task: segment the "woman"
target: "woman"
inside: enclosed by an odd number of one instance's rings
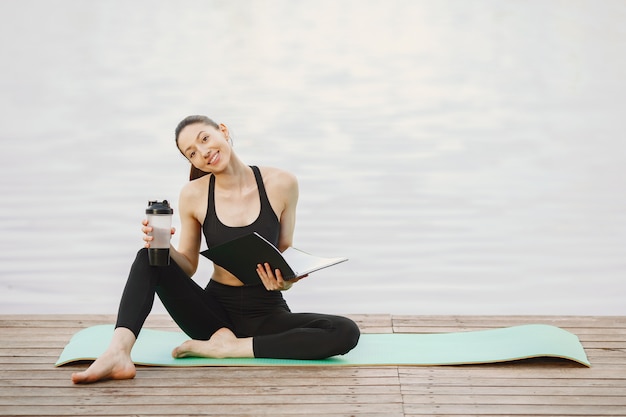
[[[298,188],[296,177],[282,170],[268,167],[258,168],[245,165],[233,151],[228,128],[204,116],[189,116],[180,122],[175,131],[176,144],[181,152],[192,164],[189,183],[184,186],[180,194],[179,209],[182,229],[178,249],[170,248],[171,265],[166,267],[149,266],[147,251],[152,239],[150,226],[145,219],[143,225],[145,248],[140,250],[133,264],[121,299],[116,326],[108,349],[87,370],[72,374],[73,383],[88,383],[106,379],[132,379],[136,372],[130,352],[151,309],[156,292],[174,320],[191,339],[173,350],[172,355],[177,358],[192,356],[223,358],[228,357],[253,357],[307,359],[319,359],[346,353],[356,346],[360,333],[356,323],[344,317],[309,313],[291,313],[280,292],[289,288],[298,280],[284,281],[279,270],[272,270],[268,264],[258,265],[256,272],[263,285],[246,286],[235,276],[217,265],[206,288],[202,289],[190,278],[197,270],[202,234],[210,247],[255,231],[277,246],[282,251],[292,245],[295,223]]]

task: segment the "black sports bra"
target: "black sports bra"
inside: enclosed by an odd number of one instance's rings
[[[211,174],[209,185],[207,211],[202,229],[207,243],[208,247],[212,247],[251,233],[256,232],[278,247],[280,228],[280,223],[269,202],[260,171],[257,166],[251,166],[255,176],[260,199],[260,211],[256,220],[247,226],[233,227],[225,225],[218,219],[215,208],[214,190],[215,186],[215,176]]]

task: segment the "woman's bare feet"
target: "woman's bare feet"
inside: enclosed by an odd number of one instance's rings
[[[85,383],[91,383],[108,379],[130,379],[134,378],[136,371],[134,364],[126,355],[120,352],[119,354],[107,352],[100,357],[85,371],[72,374],[72,382],[76,384]]]
[[[188,340],[173,350],[172,355],[174,358],[195,357],[220,358],[241,358],[245,357],[249,358],[254,357],[252,341],[252,338],[237,338],[233,332],[227,328],[221,328],[213,334],[209,340]]]
[[[130,379],[134,378],[136,374],[136,370],[130,356],[130,352],[135,341],[135,336],[131,331],[125,328],[117,328],[114,333],[113,338],[109,347],[96,361],[91,364],[87,370],[81,372],[73,373],[71,377],[73,383],[77,384],[86,383],[91,383],[108,379]]]

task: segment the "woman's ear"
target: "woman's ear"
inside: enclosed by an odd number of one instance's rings
[[[228,138],[229,136],[229,130],[227,126],[225,124],[221,123],[220,125],[219,123],[219,131],[223,134],[225,138]]]

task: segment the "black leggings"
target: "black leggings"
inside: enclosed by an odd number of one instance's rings
[[[320,359],[346,353],[356,346],[360,333],[356,323],[345,317],[312,313],[292,313],[279,291],[267,291],[262,285],[237,287],[223,285],[211,280],[204,290],[198,285],[172,260],[171,265],[166,267],[151,267],[148,262],[147,249],[141,249],[132,265],[120,304],[116,326],[129,328],[137,337],[152,307],[156,293],[173,319],[188,336],[197,340],[208,340],[214,332],[223,327],[229,328],[239,337],[253,337],[254,357],[289,359]]]

